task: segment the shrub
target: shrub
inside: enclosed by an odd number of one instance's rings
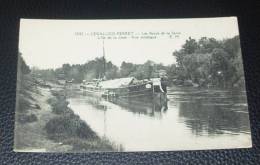
[[[67,107],[69,103],[65,98],[58,97],[54,97],[47,100],[47,101],[52,107],[52,109],[53,113],[57,114],[61,114],[66,112],[68,111],[68,107]]]
[[[67,107],[69,103],[67,102],[69,101],[64,100],[60,100],[54,104],[53,107],[53,112],[56,114],[60,114],[67,110],[68,107]]]
[[[52,119],[46,124],[45,128],[47,132],[49,137],[56,140],[61,140],[65,138],[72,137],[76,137],[88,139],[96,138],[97,136],[84,121],[83,121],[77,116],[71,113],[72,114],[61,115],[63,116],[56,117]]]

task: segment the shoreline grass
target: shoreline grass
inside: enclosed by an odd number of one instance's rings
[[[68,107],[68,101],[66,100],[65,91],[63,90],[51,90],[53,97],[48,99],[48,103],[52,106],[52,112],[58,116],[47,122],[45,128],[49,138],[55,141],[63,144],[72,145],[72,149],[71,152],[99,151],[122,151],[123,149],[122,147],[118,146],[111,142],[107,139],[100,137],[93,131],[85,121],[81,120],[79,116],[75,114],[72,109]]]
[[[92,152],[115,151],[123,151],[122,147],[118,146],[106,139],[97,135],[88,125],[85,121],[81,120],[78,115],[74,114],[73,110],[68,107],[68,101],[66,100],[65,93],[61,86],[54,84],[52,89],[35,84],[32,89],[28,87],[35,82],[33,80],[30,76],[26,76],[20,83],[20,87],[17,94],[17,104],[15,116],[15,126],[14,147],[14,151],[19,152],[62,152],[66,153],[73,152]]]

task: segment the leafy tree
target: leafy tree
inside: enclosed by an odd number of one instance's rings
[[[184,53],[191,54],[191,53],[195,53],[195,52],[198,48],[199,46],[195,39],[192,39],[190,36],[188,40],[186,40],[186,42],[183,46]]]
[[[114,65],[113,65],[111,61],[109,61],[106,65],[106,78],[108,79],[112,79],[117,78],[119,73],[118,72],[118,67]]]
[[[218,83],[217,85],[219,86],[226,87],[226,84],[229,78],[230,72],[230,61],[228,59],[228,53],[223,50],[224,49],[217,48],[213,50],[212,55],[212,61],[211,72],[214,79]]]
[[[154,69],[155,63],[152,61],[149,60],[143,64],[144,74],[144,78],[149,79],[151,78],[154,71]]]
[[[67,64],[63,64],[62,67],[54,70],[42,70],[40,74],[44,75],[47,79],[59,79],[59,75],[64,75],[64,78],[68,80],[74,79],[75,81],[80,83],[83,79],[90,81],[96,78],[101,78],[106,77],[106,79],[110,79],[133,76],[138,79],[148,79],[159,76],[159,70],[166,70],[167,73],[170,79],[176,79],[181,81],[190,80],[194,83],[196,83],[200,86],[207,86],[211,85],[226,88],[238,86],[240,87],[244,86],[244,75],[240,47],[239,36],[235,36],[235,37],[223,40],[217,40],[213,38],[202,37],[198,41],[189,37],[179,51],[172,52],[176,59],[176,64],[165,66],[162,64],[157,64],[152,61],[147,61],[143,64],[135,64],[123,61],[119,68],[110,61],[106,61],[103,57],[94,59],[86,62],[85,64],[79,64],[73,65]],[[21,57],[21,61],[24,73],[29,73],[29,67],[24,62]]]
[[[229,39],[223,40],[217,40],[213,38],[209,38],[203,37],[197,41],[193,39],[189,38],[182,47],[179,51],[175,51],[173,54],[176,58],[177,65],[176,66],[176,78],[183,80],[193,80],[191,81],[200,85],[209,85],[209,84],[225,88],[237,86],[243,86],[243,67],[242,63],[239,36],[234,37]]]
[[[174,79],[178,77],[176,77],[177,75],[177,68],[176,64],[173,64],[164,68],[166,68],[167,76],[168,74],[169,79]]]
[[[123,61],[120,67],[120,76],[123,77],[127,77],[128,76],[132,73],[136,71],[136,66],[132,63],[128,63],[124,61]]]
[[[198,44],[199,46],[197,50],[195,51],[198,53],[210,53],[214,50],[212,49],[219,48],[221,47],[221,43],[214,38],[201,37],[203,38],[199,39]]]

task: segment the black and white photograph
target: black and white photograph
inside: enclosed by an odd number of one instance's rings
[[[236,17],[218,17],[214,18],[156,19],[128,19],[72,20],[44,19],[20,19],[18,60],[14,140],[14,152],[130,152],[153,151],[199,150],[218,149],[251,148],[252,144],[243,63],[243,59],[240,42],[238,23]]]

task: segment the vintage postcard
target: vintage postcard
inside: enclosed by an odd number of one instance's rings
[[[14,148],[15,152],[98,152],[159,151],[246,148],[252,147],[243,65],[238,26],[236,17],[221,17],[219,18],[163,19],[73,20],[21,19],[20,23],[17,84]]]

